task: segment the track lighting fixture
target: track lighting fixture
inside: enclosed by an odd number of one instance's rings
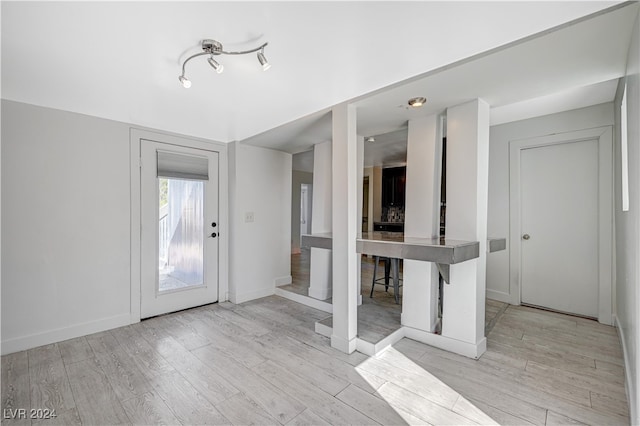
[[[222,73],[224,69],[223,65],[219,64],[212,56],[208,59],[208,62],[214,69],[218,74]]]
[[[202,40],[201,45],[203,52],[192,55],[185,60],[182,65],[182,73],[179,77],[179,80],[185,89],[191,87],[191,82],[185,75],[185,69],[187,62],[196,57],[207,55],[211,56],[207,60],[211,67],[219,74],[223,72],[224,66],[214,59],[214,55],[239,55],[257,52],[257,58],[264,71],[268,70],[271,66],[264,55],[264,49],[268,43],[265,43],[253,49],[242,51],[225,51],[222,45],[219,41],[208,39]]]
[[[191,81],[182,75],[182,76],[179,77],[179,81],[180,81],[184,88],[190,88],[191,86]]]
[[[264,48],[259,52],[258,52],[257,56],[260,63],[261,64],[264,71],[268,70],[271,66],[268,62],[264,54]]]

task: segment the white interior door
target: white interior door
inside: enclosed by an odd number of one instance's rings
[[[591,317],[598,317],[599,255],[599,178],[598,139],[557,144],[521,150],[520,177],[521,211],[521,299],[524,303]]]
[[[141,139],[141,318],[149,317],[218,301],[218,190],[218,153]]]

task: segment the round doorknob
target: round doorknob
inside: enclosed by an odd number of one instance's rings
[[[528,234],[524,234],[522,237],[522,239],[527,240],[531,239],[530,238],[530,235]]]
[[[213,232],[211,235],[212,238],[216,238],[217,237],[217,233]]]

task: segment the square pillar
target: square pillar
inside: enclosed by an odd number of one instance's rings
[[[485,308],[487,220],[489,144],[489,107],[486,102],[477,100],[447,109],[447,184],[446,235],[447,239],[479,241],[479,258],[450,266],[450,283],[444,285],[444,295],[442,335],[476,346],[477,358],[486,350],[486,340],[484,334]]]
[[[328,141],[314,145],[314,159],[312,205],[312,234],[332,232],[332,142]],[[332,297],[332,259],[331,250],[316,248],[311,248],[310,255],[310,286],[308,292],[309,296],[319,300],[325,300]]]
[[[405,222],[404,237],[434,238],[439,235],[440,188],[441,182],[442,146],[441,118],[436,115],[409,120],[408,130],[406,180]],[[438,297],[439,275],[435,263],[411,260],[405,260],[403,272],[403,300],[401,325],[428,332],[435,332],[438,320]]]
[[[356,125],[356,110],[354,105],[342,104],[332,108],[332,131],[333,135],[332,152],[332,188],[333,300],[333,329],[331,339],[331,346],[346,353],[352,353],[356,348],[357,323],[358,281],[359,256],[356,250],[356,240],[358,233],[360,217],[358,215],[358,163]]]

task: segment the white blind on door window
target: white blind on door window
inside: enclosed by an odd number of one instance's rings
[[[157,177],[199,180],[208,180],[208,159],[205,157],[162,151],[157,151]]]

